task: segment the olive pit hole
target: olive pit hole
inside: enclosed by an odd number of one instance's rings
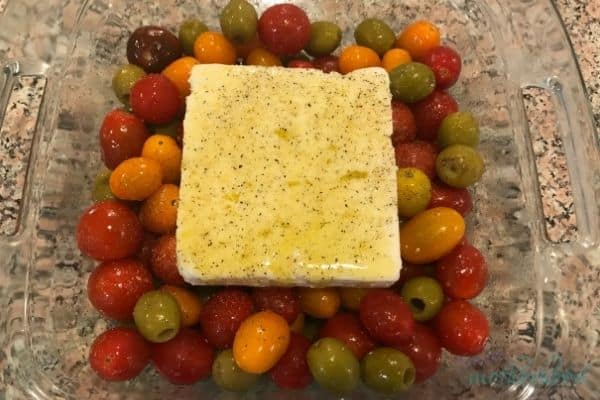
[[[425,302],[422,300],[418,298],[414,298],[410,299],[410,301],[411,306],[413,306],[416,310],[420,311],[424,311],[425,307]]]

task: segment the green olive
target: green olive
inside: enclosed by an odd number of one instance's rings
[[[400,217],[409,218],[426,209],[431,199],[431,184],[429,179],[425,173],[416,168],[400,168],[397,172],[398,213]]]
[[[360,366],[353,352],[346,346],[336,339],[330,338],[322,338],[313,344],[309,349],[307,353],[307,362],[311,373],[315,381],[321,386],[327,390],[339,394],[348,393],[354,390],[358,385],[360,378]]]
[[[308,339],[312,342],[317,338],[320,329],[323,324],[323,320],[311,317],[307,315],[305,318],[302,334]]]
[[[176,138],[179,133],[182,126],[182,121],[178,119],[175,119],[163,125],[154,125],[150,126],[150,131],[154,134],[161,134],[169,136]]]
[[[234,359],[232,349],[227,349],[218,354],[212,365],[212,377],[216,385],[226,390],[240,392],[245,391],[252,387],[258,380],[260,376],[246,372],[239,368]]]
[[[414,382],[416,374],[416,370],[410,358],[398,350],[391,348],[381,347],[370,352],[361,360],[361,373],[363,381],[368,387],[379,392],[387,394],[395,394],[407,390]]]
[[[189,55],[194,55],[194,44],[196,39],[200,34],[209,30],[207,26],[202,22],[196,19],[190,19],[183,22],[179,30],[178,36],[181,44],[185,53]]]
[[[127,64],[119,68],[115,74],[112,81],[112,87],[115,94],[121,103],[122,103],[129,108],[129,98],[131,89],[136,82],[141,78],[146,75],[145,71],[137,65]]]
[[[342,32],[339,26],[333,22],[325,21],[318,21],[312,23],[310,27],[310,40],[305,50],[312,56],[317,57],[325,56],[331,54],[340,44],[342,37]]]
[[[137,328],[142,335],[150,342],[160,343],[168,341],[177,335],[181,324],[181,318],[180,309],[177,302],[172,295],[164,291],[157,290],[147,292],[138,299],[134,309],[134,321]]]
[[[462,112],[458,111],[450,114],[443,119],[438,131],[438,144],[441,149],[456,144],[461,144],[473,147],[477,146],[479,142],[479,126],[477,121],[470,112]]]
[[[435,76],[432,70],[427,66],[421,63],[414,62],[400,65],[389,72],[391,91],[394,99],[402,101],[406,103],[413,103],[423,99],[433,92],[436,84],[435,80]]]
[[[230,0],[230,2],[224,7],[220,16],[220,24],[223,34],[233,42],[237,44],[245,43],[252,39],[256,33],[257,29],[258,17],[256,10],[247,0]]]
[[[362,21],[355,30],[354,35],[357,44],[363,46],[370,48],[379,54],[379,56],[383,56],[387,51],[393,47],[396,39],[394,32],[385,22],[379,19],[369,18]]]
[[[442,181],[450,186],[461,188],[465,188],[477,182],[483,174],[485,168],[483,160],[479,153],[471,147],[464,145],[457,144],[445,148],[438,156],[436,160],[436,171],[438,176]]]
[[[101,201],[105,200],[116,199],[110,189],[109,182],[111,171],[107,169],[102,169],[97,175],[95,179],[92,194],[94,201]]]
[[[420,322],[429,320],[436,316],[442,307],[444,302],[444,295],[443,290],[438,281],[430,277],[420,276],[409,280],[402,286],[401,295],[410,308],[414,319]]]

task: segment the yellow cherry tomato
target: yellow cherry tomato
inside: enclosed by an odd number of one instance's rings
[[[404,49],[409,52],[413,59],[417,59],[426,55],[432,49],[440,45],[440,33],[438,28],[430,22],[421,20],[412,23],[405,28],[397,39],[396,43],[396,47]]]
[[[163,183],[175,183],[179,181],[181,167],[182,151],[175,140],[169,136],[161,134],[156,134],[149,137],[145,142],[142,149],[142,156],[157,161],[161,166],[163,174]]]
[[[252,50],[246,58],[246,65],[269,66],[281,66],[282,64],[280,58],[268,51],[262,48],[257,48]]]
[[[342,305],[349,310],[358,310],[362,299],[369,290],[369,288],[340,287],[339,290]]]
[[[381,66],[381,60],[375,51],[367,47],[356,45],[351,45],[342,51],[338,60],[340,72],[343,74],[359,69],[371,67],[377,67]]]
[[[272,368],[283,355],[287,349],[290,339],[290,329],[286,320],[279,315],[268,310],[259,312],[249,317],[243,321],[235,335],[233,346],[233,354],[236,364],[243,370],[249,373],[260,374],[265,372]]]
[[[290,325],[290,330],[295,333],[302,334],[304,326],[305,317],[303,313],[299,313],[296,319]]]
[[[331,318],[338,310],[341,303],[339,292],[334,288],[301,288],[299,291],[300,302],[302,311],[311,316],[317,318]]]
[[[382,67],[389,72],[398,66],[404,64],[406,64],[412,61],[410,54],[406,50],[398,48],[394,48],[387,51],[384,55],[382,61]]]
[[[451,251],[463,238],[465,230],[465,223],[463,217],[458,212],[453,209],[445,207],[438,207],[421,212],[402,225],[400,230],[401,254],[403,259],[414,264],[424,264],[435,261]]]
[[[162,72],[177,88],[182,98],[187,97],[190,93],[190,88],[189,79],[192,67],[200,63],[193,57],[184,57],[175,61],[165,68]]]

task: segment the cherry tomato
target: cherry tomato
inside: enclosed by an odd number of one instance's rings
[[[469,299],[475,297],[482,291],[485,286],[487,278],[487,268],[485,260],[481,253],[473,246],[467,244],[456,246],[450,253],[438,260],[436,271],[436,276],[446,294],[450,297],[456,299]]]
[[[334,288],[302,288],[299,290],[301,309],[307,314],[316,318],[329,318],[335,314],[340,307],[341,301],[338,291]]]
[[[162,167],[158,161],[144,157],[134,157],[124,161],[110,174],[109,183],[111,192],[117,197],[124,200],[142,201],[154,193],[161,185],[163,177]]]
[[[422,140],[435,141],[438,135],[438,129],[441,123],[446,116],[454,112],[458,111],[458,105],[451,95],[443,91],[436,90],[424,99],[418,102],[413,104],[411,108],[414,115],[417,127],[417,137]]]
[[[403,30],[396,42],[396,47],[407,50],[414,59],[418,59],[423,56],[432,49],[440,45],[440,33],[437,27],[428,21],[419,20],[412,23]]]
[[[286,66],[289,68],[302,68],[311,69],[315,68],[315,67],[311,61],[295,59],[288,62]]]
[[[151,359],[156,368],[167,380],[173,384],[184,385],[189,385],[206,378],[210,375],[214,358],[214,351],[208,344],[205,338],[199,333],[191,329],[182,329],[172,340],[162,343],[156,343],[152,345],[152,354]]]
[[[295,290],[291,288],[275,287],[262,287],[252,289],[252,296],[256,309],[260,311],[265,310],[270,310],[282,316],[288,323],[292,323],[298,316],[300,312],[300,304],[298,296]]]
[[[326,337],[330,337],[338,340],[347,346],[354,354],[359,361],[370,351],[375,348],[375,343],[368,335],[362,326],[358,318],[355,314],[345,312],[341,312],[328,319],[321,328],[319,334],[319,338]]]
[[[289,326],[286,320],[278,314],[268,310],[266,311],[261,311],[249,317],[243,321],[236,333],[233,345],[233,353],[235,361],[240,368],[248,373],[259,374],[266,372],[276,364],[286,351],[290,340],[290,331]]]
[[[439,366],[441,355],[441,344],[431,328],[421,324],[415,324],[415,333],[407,343],[401,344],[395,347],[410,358],[414,365],[416,370],[416,381],[419,382],[423,381],[435,374]]]
[[[93,306],[103,314],[109,318],[120,320],[128,320],[132,318],[133,310],[138,299],[146,292],[153,290],[154,286],[151,273],[138,261],[131,259],[121,259],[123,260],[108,261],[103,263],[96,267],[89,277],[87,285],[87,291],[89,299]]]
[[[433,277],[435,273],[435,267],[430,264],[424,265],[414,264],[407,262],[402,262],[402,268],[399,280],[395,283],[392,288],[400,290],[404,283],[413,278],[421,276],[426,276]]]
[[[340,72],[339,67],[339,61],[338,57],[331,55],[327,55],[329,56],[325,56],[317,58],[312,61],[314,67],[321,70],[326,73],[335,72]]]
[[[214,63],[219,64],[235,64],[237,57],[236,50],[233,44],[223,35],[221,33],[208,31],[200,34],[196,39],[194,45],[194,55],[201,63],[206,64]]]
[[[473,206],[471,196],[468,190],[464,188],[457,188],[451,187],[440,182],[432,182],[431,199],[428,208],[443,207],[451,208],[457,211],[464,216],[471,211]]]
[[[103,333],[95,339],[90,349],[89,360],[91,368],[102,378],[109,381],[122,381],[132,379],[138,375],[146,366],[150,358],[150,345],[136,330],[128,328],[113,328]]]
[[[270,372],[270,376],[273,382],[278,386],[282,388],[293,389],[301,389],[312,383],[312,376],[310,372],[306,358],[306,355],[311,345],[310,341],[302,335],[297,333],[292,332],[290,338],[289,346],[284,354],[275,365]]]
[[[400,143],[395,146],[395,151],[396,163],[399,168],[408,168],[413,167],[421,170],[428,176],[430,180],[434,178],[436,174],[435,161],[438,153],[435,145],[429,142],[421,141],[417,140],[417,141],[406,143]]]
[[[251,297],[245,292],[239,289],[229,288],[221,291],[215,294],[206,301],[203,306],[200,317],[201,325],[209,343],[213,346],[222,349],[231,347],[234,341],[235,335],[242,322],[252,314],[253,310],[253,305]]]
[[[346,74],[355,70],[371,67],[377,67],[381,65],[381,61],[377,53],[373,50],[367,47],[356,45],[352,45],[345,48],[341,53],[339,59],[339,69],[341,73]]]
[[[443,347],[452,354],[463,356],[473,356],[479,354],[484,348],[489,336],[489,325],[486,316],[476,307],[464,300],[452,300],[444,305],[439,313],[434,320],[434,324],[437,335]]]
[[[412,142],[416,137],[416,124],[412,110],[403,103],[399,101],[392,101],[391,105],[392,109],[392,120],[393,124],[392,143],[395,146],[402,143]]]
[[[135,258],[139,261],[145,266],[148,267],[150,263],[151,250],[156,239],[156,236],[150,232],[144,231],[143,239],[141,249],[137,253]]]
[[[266,9],[258,21],[258,33],[261,41],[269,51],[277,55],[292,55],[297,53],[303,49],[308,43],[310,39],[310,22],[305,12],[300,8],[291,4],[277,4]]]
[[[171,295],[177,302],[181,312],[181,325],[185,327],[193,326],[199,323],[202,305],[199,296],[198,296],[190,290],[186,288],[170,285],[164,285],[161,290],[165,291]]]
[[[178,115],[182,108],[182,101],[177,87],[166,77],[160,74],[149,74],[138,80],[131,89],[130,102],[133,112],[145,121],[154,124],[165,124],[171,121]]]
[[[281,66],[282,63],[279,57],[266,50],[262,48],[256,48],[249,53],[245,60],[247,65],[270,66]]]
[[[465,230],[465,223],[463,217],[453,209],[445,207],[438,207],[423,211],[412,218],[401,226],[400,235],[401,239],[401,254],[404,260],[417,264],[426,264],[437,260],[448,253],[462,240]]]
[[[148,137],[149,133],[142,120],[131,114],[122,110],[117,109],[110,112],[106,115],[102,123],[99,134],[102,159],[107,167],[111,170],[115,168],[123,161],[132,157],[136,157],[140,155],[145,141]]]
[[[360,303],[363,297],[368,293],[369,289],[367,288],[340,287],[339,290],[342,306],[349,310],[357,311],[359,309]],[[402,275],[404,274],[404,267],[402,273]]]
[[[114,200],[106,200],[95,204],[85,210],[80,218],[77,229],[77,241],[79,249],[87,256],[100,261],[107,261],[130,257],[135,255],[141,247],[143,238],[143,231],[140,221],[133,211],[123,204]]]
[[[461,71],[461,59],[458,53],[452,48],[444,46],[439,46],[426,53],[419,61],[431,68],[435,75],[437,89],[446,89],[454,85],[457,81]]]
[[[406,342],[410,339],[414,332],[414,327],[415,323],[409,307],[399,295],[388,289],[373,289],[364,296],[361,302],[359,312],[360,319],[363,324],[369,333],[374,339],[391,346]]]
[[[174,234],[169,234],[161,237],[155,241],[151,251],[150,260],[151,269],[156,276],[165,283],[171,285],[181,286],[185,284],[185,282],[178,269],[176,259],[176,239]]]

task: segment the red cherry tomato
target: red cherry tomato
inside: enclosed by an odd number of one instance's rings
[[[464,216],[471,211],[473,206],[471,196],[468,190],[464,188],[457,188],[451,187],[439,182],[432,182],[431,199],[427,208],[446,207],[454,209]]]
[[[487,278],[487,268],[485,260],[482,254],[473,246],[466,244],[457,246],[448,254],[437,261],[436,276],[443,288],[445,293],[450,297],[456,299],[469,299],[475,297],[482,291],[485,286]]]
[[[140,156],[144,142],[150,134],[142,121],[134,115],[122,110],[113,110],[106,115],[101,126],[99,135],[102,159],[107,167],[111,170],[115,168],[123,161],[129,158]]]
[[[133,309],[140,296],[154,288],[152,275],[144,266],[141,262],[131,259],[121,259],[123,260],[109,261],[105,262],[96,267],[89,277],[87,287],[88,296],[93,306],[103,314],[109,318],[120,320],[128,320],[132,318]]]
[[[102,378],[109,381],[122,381],[132,379],[138,375],[146,366],[150,358],[150,346],[140,334],[136,330],[128,328],[113,328],[103,333],[95,339],[90,349],[89,360],[91,368]]]
[[[448,351],[453,354],[463,356],[473,356],[479,354],[484,348],[489,336],[489,325],[486,316],[476,307],[464,300],[452,300],[444,305],[434,320],[435,330],[442,346]]]
[[[422,140],[433,141],[437,140],[439,126],[444,118],[451,113],[458,111],[458,105],[451,95],[443,91],[436,90],[424,99],[412,105],[412,111],[413,111],[417,127],[417,137]]]
[[[388,289],[373,289],[363,297],[359,309],[359,315],[362,323],[373,338],[387,345],[393,346],[398,344],[407,342],[413,336],[415,323],[409,307],[399,295]]]
[[[461,70],[461,59],[458,53],[453,49],[445,46],[441,46],[430,50],[422,59],[418,60],[431,68],[435,76],[437,89],[446,89],[454,85],[458,80]]]
[[[300,8],[291,4],[277,4],[265,10],[258,22],[258,32],[260,40],[268,50],[277,55],[292,55],[297,53],[303,49],[308,43],[310,39],[310,22],[305,12]]]
[[[435,273],[435,269],[433,265],[429,264],[414,264],[403,260],[402,269],[399,280],[395,284],[394,282],[393,288],[396,289],[401,290],[403,284],[414,277],[425,276],[433,277]]]
[[[300,312],[300,304],[298,295],[295,290],[291,288],[275,287],[262,287],[252,289],[252,298],[257,311],[270,310],[280,315],[287,320],[290,324],[294,322]]]
[[[416,369],[416,381],[420,382],[425,380],[435,374],[439,366],[441,355],[441,344],[431,328],[421,324],[415,324],[415,332],[409,342],[400,345],[396,347],[411,359]]]
[[[161,237],[158,240],[154,241],[150,254],[150,262],[151,268],[154,274],[165,283],[171,285],[181,286],[185,284],[184,278],[180,275],[177,265],[176,254],[176,239],[174,234],[169,234]]]
[[[136,259],[142,263],[146,267],[150,266],[150,262],[151,252],[153,246],[156,239],[155,235],[144,230],[144,234],[141,248],[136,255]]]
[[[138,80],[131,89],[130,102],[133,112],[145,121],[155,124],[166,124],[175,118],[181,110],[182,106],[182,102],[177,88],[168,78],[161,74],[149,74]]]
[[[214,352],[205,339],[201,334],[191,329],[187,328],[180,331],[174,338],[167,342],[153,344],[151,359],[156,368],[167,380],[173,384],[184,385],[189,385],[206,378],[210,375],[214,358]]]
[[[321,70],[326,73],[335,72],[340,72],[339,67],[339,60],[337,56],[330,55],[317,58],[312,61],[314,67]]]
[[[136,214],[123,204],[113,199],[96,203],[84,211],[79,221],[77,229],[77,241],[79,249],[87,256],[100,261],[106,261],[130,257],[135,255],[141,247],[143,238],[143,230],[140,222]]]
[[[310,372],[306,358],[306,355],[311,345],[310,341],[302,335],[294,332],[291,332],[290,341],[287,350],[274,367],[271,369],[270,376],[274,383],[281,388],[294,389],[301,389],[312,383],[312,376]]]
[[[412,110],[403,103],[399,101],[392,101],[391,105],[392,109],[393,132],[392,137],[392,144],[395,146],[401,143],[412,142],[416,137],[416,125]]]
[[[299,68],[314,69],[315,67],[312,63],[312,62],[305,60],[294,59],[287,63],[287,67],[290,68]]]
[[[215,294],[204,303],[200,316],[200,320],[203,331],[211,345],[220,349],[228,348],[232,346],[236,332],[243,321],[253,313],[253,305],[251,297],[243,290],[231,288],[227,288]]]
[[[395,148],[396,165],[401,168],[413,167],[422,170],[431,180],[436,176],[435,161],[437,157],[437,149],[435,145],[431,143],[417,140],[409,143],[400,143]]]
[[[344,344],[354,353],[359,361],[370,351],[375,348],[376,344],[368,335],[362,326],[357,316],[353,314],[345,312],[341,312],[328,319],[321,328],[319,333],[319,337],[328,337],[336,339]]]

